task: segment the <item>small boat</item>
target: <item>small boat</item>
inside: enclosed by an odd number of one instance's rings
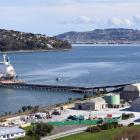
[[[56,81],[58,81],[62,80],[62,77],[58,77],[57,76]]]

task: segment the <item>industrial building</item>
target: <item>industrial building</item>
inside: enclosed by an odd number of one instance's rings
[[[0,140],[6,140],[18,138],[20,137],[24,137],[25,135],[25,130],[22,129],[18,127],[0,127]]]
[[[91,99],[87,101],[83,102],[75,103],[75,109],[80,110],[98,110],[107,108],[107,104],[105,99],[101,97],[96,98],[92,99]]]
[[[140,112],[140,97],[136,99],[132,102],[131,107],[132,111],[135,111]]]
[[[120,96],[121,95],[117,94],[111,93],[113,94],[108,94],[104,97],[107,103],[109,108],[119,108],[120,106]]]
[[[140,98],[140,83],[135,83],[137,84],[126,85],[123,90],[120,94],[121,99],[125,100],[126,101],[132,101],[138,98],[139,96]]]

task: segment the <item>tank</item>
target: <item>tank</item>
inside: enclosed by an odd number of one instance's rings
[[[113,105],[119,105],[120,103],[120,95],[116,94],[109,94],[105,96],[105,99],[108,104]]]

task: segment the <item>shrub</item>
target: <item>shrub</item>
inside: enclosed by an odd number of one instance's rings
[[[87,132],[96,133],[101,131],[100,127],[96,126],[90,126],[92,127],[88,127],[86,131]]]
[[[123,127],[123,124],[118,124],[118,127]]]
[[[134,123],[130,123],[129,125],[128,123],[128,127],[134,126]]]
[[[118,123],[117,122],[114,122],[110,123],[106,123],[102,125],[100,125],[100,127],[102,130],[106,130],[114,128],[117,128],[118,127]]]
[[[114,128],[117,128],[118,127],[118,123],[117,122],[113,122],[112,124]]]
[[[135,117],[133,113],[125,114],[124,112],[122,115],[122,120],[124,120]]]
[[[35,133],[36,134],[42,137],[42,136],[46,136],[51,133],[52,129],[53,131],[53,126],[46,123],[41,123],[37,124],[37,125],[34,131]]]

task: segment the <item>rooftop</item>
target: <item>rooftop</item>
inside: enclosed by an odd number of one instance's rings
[[[104,99],[101,97],[96,97],[98,98],[91,99],[85,102],[86,103],[93,103],[106,102],[105,99]]]
[[[0,127],[0,136],[5,135],[19,133],[23,133],[26,132],[22,129],[18,127]]]

